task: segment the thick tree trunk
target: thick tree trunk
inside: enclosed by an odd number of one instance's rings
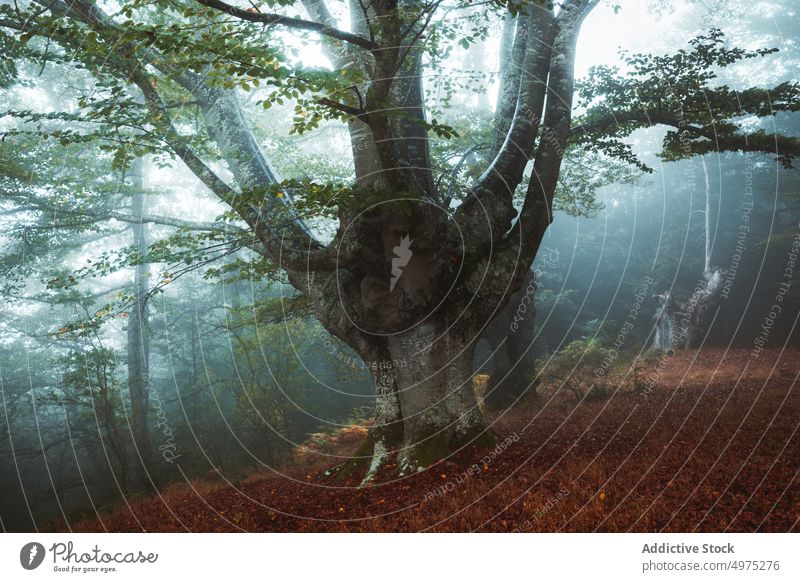
[[[390,351],[396,364],[395,375],[403,425],[403,437],[398,456],[399,469],[403,473],[414,472],[449,456],[463,446],[476,442],[486,442],[491,438],[478,407],[472,384],[473,371],[474,339],[449,329],[447,325],[425,322],[406,332],[391,337],[388,341]]]
[[[131,403],[131,419],[132,435],[138,458],[135,473],[138,487],[149,490],[152,482],[148,471],[152,464],[152,450],[148,426],[149,397],[150,386],[149,367],[150,341],[148,323],[148,312],[146,304],[148,287],[147,276],[148,265],[144,263],[136,265],[134,272],[134,302],[130,309],[127,330],[127,357],[128,379]],[[132,213],[137,216],[144,214],[144,203],[142,171],[142,159],[138,158],[132,163],[131,180],[135,191],[132,197]],[[146,225],[141,223],[133,223],[133,243],[140,258],[146,255],[148,246]]]
[[[453,332],[451,326],[432,320],[387,337],[375,337],[373,342],[361,346],[360,352],[371,373],[376,386],[376,407],[375,422],[369,437],[346,472],[350,474],[354,468],[366,483],[373,479],[385,463],[394,459],[399,474],[409,474],[454,455],[464,446],[493,443],[493,434],[487,428],[478,406],[472,382],[473,375],[474,337]]]
[[[385,352],[378,360],[367,361],[374,381],[376,398],[375,411],[375,422],[370,437],[362,451],[370,461],[363,483],[371,480],[382,466],[397,449],[402,442],[403,436],[403,423],[397,389],[394,364]]]
[[[391,365],[391,374],[377,375],[379,423],[361,453],[370,461],[366,479],[373,478],[382,464],[396,454],[398,472],[408,474],[447,458],[467,444],[485,444],[493,439],[479,410],[472,383],[474,348],[487,322],[501,312],[521,287],[552,216],[550,209],[569,130],[575,39],[585,10],[571,3],[556,22],[552,12],[530,8],[519,18],[515,37],[516,69],[527,72],[517,91],[511,85],[502,101],[513,114],[495,160],[478,181],[467,201],[460,206],[454,217],[430,204],[385,204],[354,216],[340,216],[340,222],[348,226],[336,242],[343,258],[336,275],[290,276],[293,283],[302,285],[327,329],[348,343],[367,360],[371,349],[380,349]],[[402,200],[410,192],[428,194],[409,170],[407,153],[398,145],[411,144],[416,137],[394,123],[395,136],[375,117],[370,124],[376,139],[392,141],[394,148],[378,148],[388,184]],[[538,143],[536,171],[517,223],[509,184],[518,184],[535,145],[540,123],[545,133]],[[384,51],[377,55],[378,67],[391,65],[392,55]],[[398,96],[373,85],[371,95]],[[384,416],[392,416],[393,422],[382,422]]]

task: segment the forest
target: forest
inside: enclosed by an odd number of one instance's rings
[[[713,532],[800,531],[800,282],[800,30],[799,5],[783,0],[0,0],[0,530],[11,532],[421,532]]]

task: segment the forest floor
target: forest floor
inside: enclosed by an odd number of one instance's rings
[[[506,446],[459,451],[459,462],[448,461],[411,476],[393,478],[364,487],[325,475],[325,463],[284,473],[256,472],[236,485],[198,480],[169,486],[159,494],[126,502],[110,512],[69,524],[50,524],[50,529],[80,531],[275,531],[287,532],[552,531],[670,531],[800,531],[800,394],[796,383],[800,369],[800,351],[765,350],[759,359],[751,359],[750,350],[705,349],[682,353],[665,361],[653,387],[632,387],[629,381],[603,399],[580,402],[572,395],[542,396],[494,419],[493,426]],[[362,434],[355,438],[341,438],[340,451],[352,455]]]

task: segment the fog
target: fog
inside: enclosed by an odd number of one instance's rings
[[[375,423],[375,365],[325,327],[325,316],[276,261],[254,251],[259,235],[159,138],[158,119],[118,105],[141,99],[132,84],[115,85],[96,71],[107,47],[85,44],[94,54],[76,67],[75,49],[63,38],[26,37],[6,24],[17,4],[3,1],[0,22],[0,391],[0,525],[3,530],[31,531],[47,523],[71,523],[177,483],[205,481],[237,486],[254,473],[302,479],[307,465],[344,463],[356,452],[335,447],[355,429],[367,432]],[[555,197],[554,220],[544,235],[531,268],[534,282],[500,307],[526,338],[510,366],[522,385],[499,410],[560,390],[587,396],[598,382],[595,370],[608,368],[623,376],[653,354],[666,350],[742,349],[745,354],[796,346],[800,296],[795,274],[800,228],[799,174],[774,152],[712,149],[682,160],[659,155],[668,129],[658,126],[636,130],[623,138],[640,165],[592,148],[567,148]],[[771,88],[796,81],[800,54],[796,7],[790,2],[622,0],[602,3],[586,18],[577,43],[575,70],[578,87],[597,66],[618,67],[623,78],[633,67],[621,52],[664,54],[687,48],[689,40],[718,26],[728,47],[780,50],[715,70],[714,86]],[[433,180],[453,196],[447,212],[469,197],[469,186],[485,169],[500,88],[502,14],[481,22],[477,6],[452,3],[467,28],[485,26],[485,37],[461,47],[464,29],[444,37],[422,63],[428,120],[456,130],[455,138],[429,129]],[[332,114],[307,131],[296,131],[297,119],[312,119],[315,112],[300,89],[278,98],[271,83],[237,83],[236,90],[256,141],[281,181],[268,192],[300,216],[323,245],[335,239],[343,202],[334,197],[357,179],[347,122]],[[177,133],[224,182],[240,180],[197,105],[173,80],[158,80]],[[269,38],[288,55],[280,66],[334,69],[317,35],[278,32]],[[762,115],[721,115],[753,133],[798,137],[800,126],[796,103]],[[487,334],[476,342],[473,371],[496,387],[502,369],[496,345]],[[694,311],[690,333],[664,342],[665,325],[678,329],[687,310]],[[604,97],[574,102],[576,120]],[[139,10],[138,20],[159,24],[157,15]],[[513,196],[516,210],[523,209],[524,187]],[[333,14],[350,31],[348,10]],[[128,3],[100,2],[109,13]],[[457,18],[438,13],[431,25]],[[719,105],[709,100],[708,113],[714,119]],[[319,191],[303,190],[307,181],[321,186]],[[519,296],[534,297],[523,311]],[[530,180],[533,157],[523,173]],[[28,12],[38,4],[19,3]]]

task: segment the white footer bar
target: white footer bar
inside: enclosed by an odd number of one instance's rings
[[[800,536],[790,534],[333,534],[5,534],[0,535],[0,579],[5,580],[166,580],[182,577],[233,582],[258,574],[260,579],[345,582],[366,578],[381,582],[525,580],[663,580],[723,581],[736,580],[800,580]]]

